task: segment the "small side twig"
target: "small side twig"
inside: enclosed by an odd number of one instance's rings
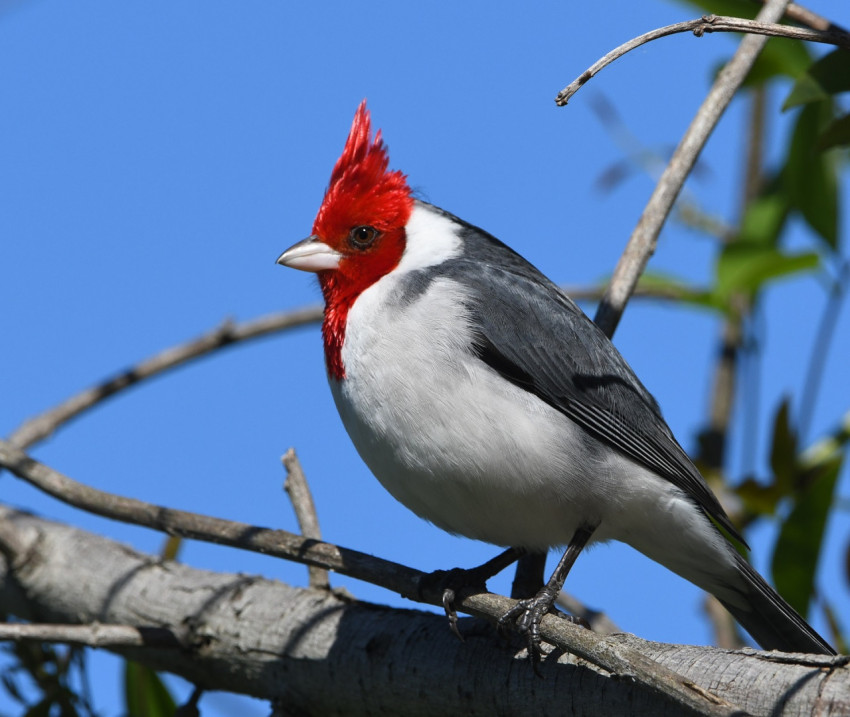
[[[722,32],[734,32],[793,39],[834,45],[850,50],[850,34],[839,30],[818,30],[782,25],[767,21],[751,20],[726,16],[707,15],[700,18],[673,24],[653,30],[630,40],[606,54],[556,95],[555,101],[558,106],[565,106],[575,93],[588,81],[606,67],[630,51],[647,43],[670,35],[691,31],[698,38],[707,33]],[[781,15],[772,19],[778,20]]]
[[[182,643],[170,629],[159,627],[135,627],[127,625],[105,624],[90,624],[84,625],[60,624],[0,623],[0,641],[30,641],[67,644],[98,648],[149,647],[161,648],[166,647],[179,648],[183,647]]]
[[[767,40],[766,36],[748,34],[742,40],[733,57],[720,73],[673,154],[640,218],[616,267],[606,294],[599,306],[594,320],[609,337],[613,336],[628,300],[655,249],[660,231],[700,153],[717,123],[745,78]],[[771,23],[781,18],[789,0],[769,0],[758,16],[759,24]]]
[[[306,538],[321,541],[321,533],[315,504],[300,462],[293,448],[289,448],[286,453],[282,456],[281,461],[287,473],[283,486],[291,501],[302,535]],[[330,586],[327,570],[311,565],[308,569],[310,587],[320,589],[329,590]]]
[[[277,313],[236,324],[228,321],[199,337],[164,350],[115,376],[86,389],[23,423],[8,437],[9,441],[24,450],[49,437],[60,427],[115,395],[144,381],[233,345],[321,321],[323,313],[322,306],[315,305]],[[604,292],[601,288],[581,286],[564,288],[575,300],[598,301]],[[667,289],[646,288],[636,291],[635,296],[665,300],[676,300],[681,297],[678,292]]]
[[[436,605],[442,605],[442,590],[423,590],[425,573],[393,562],[319,541],[303,538],[281,530],[273,530],[164,507],[94,489],[70,478],[33,459],[7,441],[0,440],[0,465],[41,490],[69,504],[106,517],[204,541],[227,545],[338,571],[420,601]],[[724,717],[743,714],[740,708],[698,687],[680,675],[634,650],[552,616],[546,616],[541,625],[540,636],[552,645],[569,652],[612,674],[628,677],[653,693],[664,695],[682,712]],[[466,612],[495,621],[515,603],[507,598],[489,593],[478,593],[461,598],[455,606]]]
[[[106,399],[144,380],[158,375],[227,346],[268,335],[283,330],[321,321],[323,309],[319,306],[310,306],[294,310],[262,317],[239,324],[229,321],[193,340],[167,349],[141,362],[127,370],[79,393],[51,409],[25,422],[10,435],[8,440],[22,449],[48,437],[60,426]]]
[[[786,9],[785,14],[786,19],[806,26],[816,30],[846,32],[846,29],[836,24],[801,5],[791,2]],[[754,0],[759,3],[764,5],[765,0]]]

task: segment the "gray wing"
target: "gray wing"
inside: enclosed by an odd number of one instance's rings
[[[671,482],[696,502],[712,518],[738,540],[746,545],[701,475],[672,434],[655,401],[611,342],[568,296],[530,264],[498,240],[476,228],[464,224],[465,256],[442,265],[441,273],[456,274],[477,294],[475,305],[469,307],[476,337],[471,352],[506,379],[530,392],[571,419],[589,434]]]

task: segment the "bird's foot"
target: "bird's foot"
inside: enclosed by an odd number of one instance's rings
[[[464,639],[458,628],[458,618],[454,603],[459,595],[465,596],[487,591],[486,580],[489,576],[480,575],[480,567],[471,569],[455,568],[448,570],[437,570],[423,577],[420,582],[420,595],[436,590],[441,592],[441,601],[451,630],[460,640]]]
[[[545,615],[552,614],[584,627],[589,628],[587,621],[582,618],[566,614],[553,606],[559,590],[553,590],[551,585],[546,585],[532,598],[520,600],[498,620],[499,630],[503,632],[512,624],[520,635],[525,641],[529,657],[532,662],[536,674],[540,675],[538,665],[543,652],[541,648],[540,623]]]
[[[420,581],[419,589],[420,599],[426,593],[436,590],[441,591],[441,601],[448,620],[450,629],[460,640],[464,639],[458,628],[458,620],[455,603],[460,595],[466,596],[487,591],[486,581],[519,558],[525,552],[521,549],[509,548],[494,558],[481,565],[471,569],[457,568],[449,570],[437,570],[423,577]]]

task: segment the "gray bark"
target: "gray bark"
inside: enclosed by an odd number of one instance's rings
[[[678,714],[676,708],[619,676],[605,673],[570,655],[550,656],[541,667],[545,680],[535,676],[523,654],[479,620],[461,621],[467,639],[461,643],[448,631],[443,616],[341,599],[326,591],[296,588],[256,576],[214,573],[145,555],[108,539],[0,506],[5,544],[14,543],[16,558],[0,560],[0,610],[37,622],[118,624],[171,630],[180,646],[168,647],[157,630],[150,647],[112,647],[108,648],[159,670],[174,672],[206,689],[239,692],[274,701],[278,714],[415,715],[651,715]],[[850,682],[846,659],[660,644],[621,634],[615,638],[754,715],[850,714]]]

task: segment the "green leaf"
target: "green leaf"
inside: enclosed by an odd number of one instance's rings
[[[738,235],[738,241],[772,247],[776,246],[781,232],[789,212],[789,204],[786,195],[779,191],[775,190],[751,201],[746,208]]]
[[[821,151],[838,146],[850,146],[850,114],[848,114],[833,120],[822,132],[817,142],[816,148]]]
[[[838,176],[836,159],[833,154],[819,151],[816,145],[822,129],[832,118],[831,101],[806,105],[800,113],[794,129],[787,159],[782,174],[782,182],[788,195],[790,205],[799,210],[810,227],[825,240],[832,249],[837,248],[838,234]]]
[[[765,485],[752,478],[748,478],[734,488],[734,492],[742,502],[747,512],[755,516],[770,515],[775,514],[777,506],[781,497],[775,484]]]
[[[712,294],[704,289],[695,287],[676,277],[657,272],[647,271],[641,277],[638,284],[638,293],[642,290],[651,292],[665,298],[669,298],[682,303],[702,308],[716,309],[722,308],[712,301]]]
[[[744,81],[745,86],[753,86],[760,85],[773,78],[779,76],[795,79],[800,78],[812,64],[811,55],[803,42],[786,38],[770,38],[757,58]]]
[[[157,673],[144,665],[128,660],[125,662],[124,677],[126,712],[127,717],[173,717],[176,709],[175,701]]]
[[[833,494],[841,466],[843,456],[838,456],[818,466],[813,472],[806,488],[797,498],[795,505],[781,527],[772,560],[772,575],[777,589],[801,615],[805,615],[814,592],[815,574],[827,517],[833,500]]]
[[[786,495],[793,487],[797,464],[798,443],[796,433],[790,424],[789,398],[785,397],[782,402],[774,418],[773,433],[770,456],[770,463],[774,477],[774,482],[781,496]]]
[[[813,252],[785,253],[774,247],[742,242],[736,242],[726,246],[721,253],[716,266],[716,282],[714,293],[716,297],[726,300],[734,292],[744,292],[753,294],[759,291],[766,282],[781,277],[818,268],[820,260],[818,254]]]
[[[841,49],[837,49],[821,58],[811,65],[807,71],[800,75],[783,105],[783,111],[799,105],[830,99],[833,95],[843,92],[850,91],[850,52]]]

